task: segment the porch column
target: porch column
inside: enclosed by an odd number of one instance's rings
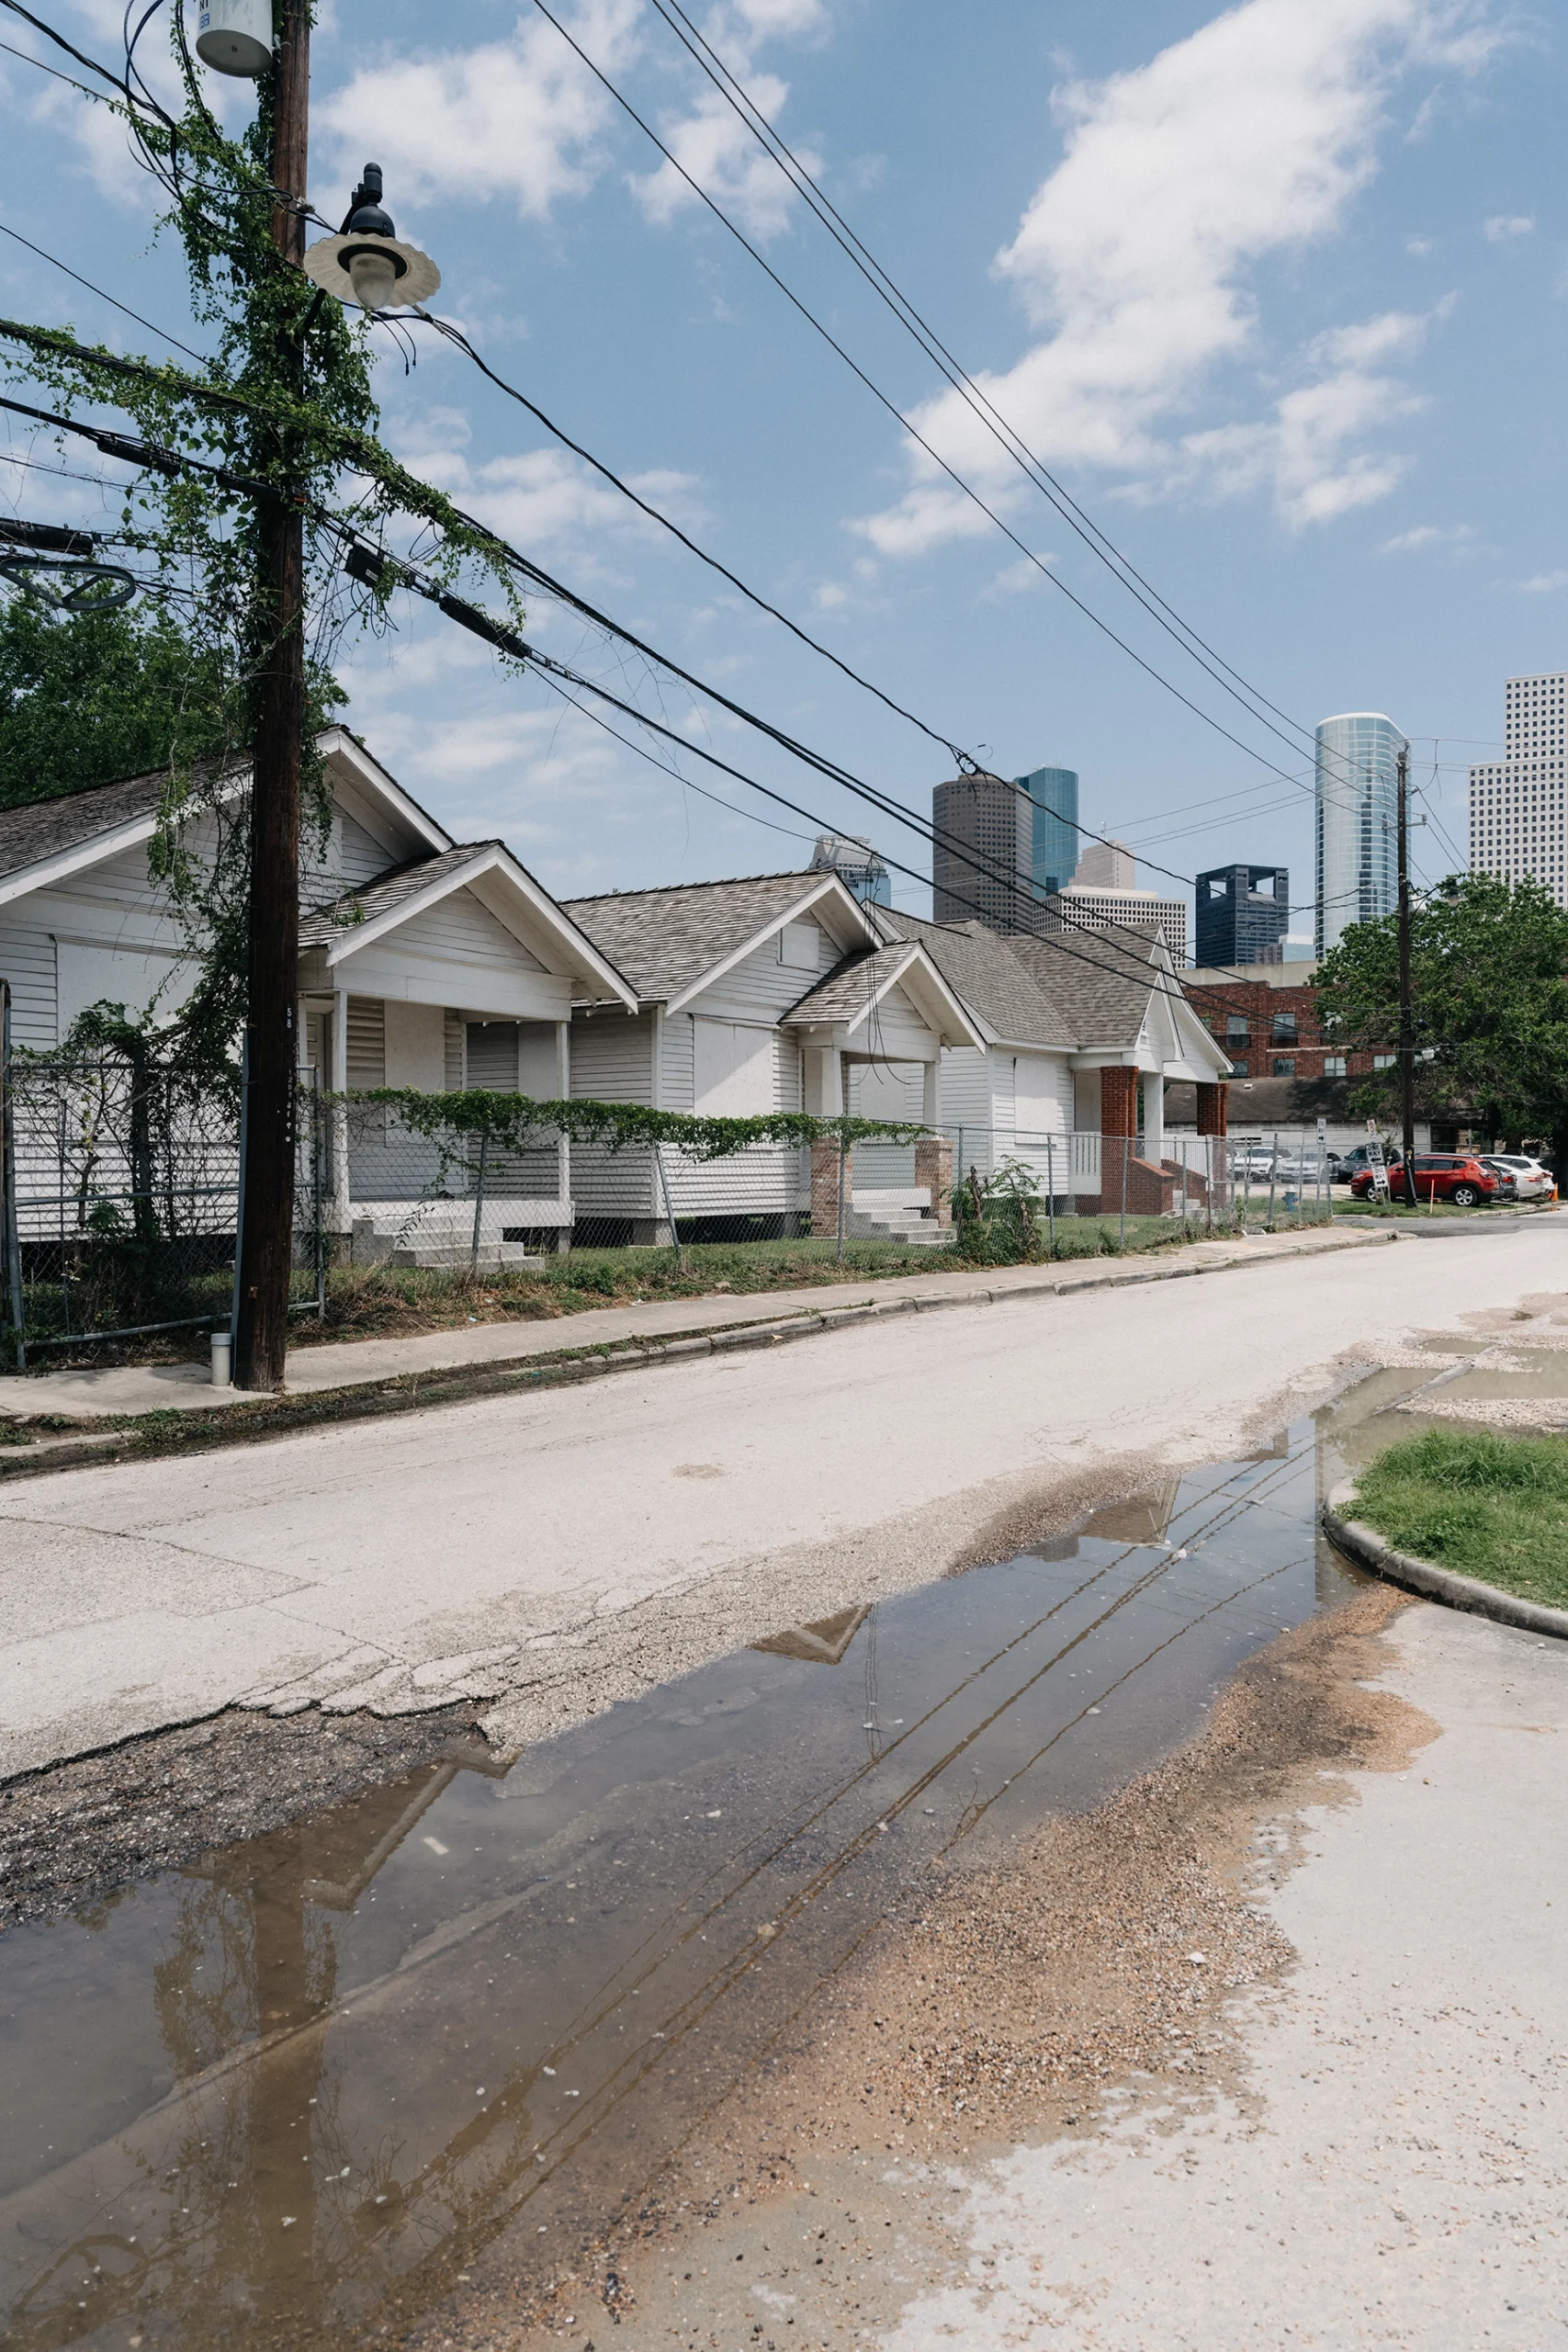
[[[1163,1161],[1165,1148],[1163,1109],[1164,1081],[1163,1071],[1143,1075],[1145,1159],[1157,1167]]]
[[[1122,1137],[1134,1136],[1136,1127],[1136,1093],[1138,1074],[1134,1068],[1110,1065],[1100,1069],[1100,1129],[1102,1136]]]
[[[340,990],[333,995],[331,1021],[330,1089],[333,1098],[331,1114],[331,1139],[333,1190],[332,1226],[344,1257],[350,1257],[352,1247],[352,1214],[349,1161],[349,1128],[345,1099],[348,1083],[347,1044],[347,991]]]
[[[1225,1084],[1200,1082],[1196,1087],[1196,1128],[1199,1136],[1224,1137],[1227,1134],[1227,1109],[1228,1089]]]
[[[915,1177],[917,1187],[928,1190],[932,1221],[944,1227],[951,1226],[953,1174],[953,1145],[948,1136],[939,1134],[920,1138],[915,1146]],[[938,1125],[939,1064],[935,1059],[923,1065],[922,1124],[933,1128]]]
[[[563,1130],[558,1134],[558,1197],[568,1212],[568,1223],[558,1231],[557,1243],[558,1253],[570,1250],[571,1235],[570,1210],[570,1138]],[[570,1099],[570,1018],[557,1023],[557,1096],[563,1102]]]
[[[822,1118],[841,1117],[846,1108],[843,1061],[838,1046],[827,1047],[807,1046],[803,1054],[804,1104],[810,1114]],[[840,1175],[839,1145],[830,1141],[818,1141],[810,1146],[810,1231],[814,1238],[834,1238],[838,1230]],[[852,1191],[852,1159],[847,1159],[842,1172],[845,1214],[847,1217]]]

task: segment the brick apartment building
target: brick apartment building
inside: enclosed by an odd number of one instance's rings
[[[1310,981],[1317,967],[1314,961],[1241,967],[1238,973],[1199,967],[1183,975],[1187,993],[1195,1010],[1231,1057],[1237,1080],[1290,1079],[1311,1080],[1356,1078],[1382,1064],[1383,1056],[1337,1052],[1321,1029]]]

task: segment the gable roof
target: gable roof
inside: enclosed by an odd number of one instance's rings
[[[1161,973],[1157,950],[1165,944],[1160,926],[1097,925],[1066,940],[1055,933],[1040,937],[1010,936],[999,943],[1026,970],[1059,1010],[1080,1050],[1134,1046],[1147,1020],[1151,998],[1165,978],[1167,994],[1179,990],[1180,983]]]
[[[344,890],[330,901],[301,915],[299,933],[300,949],[336,946],[433,887],[452,881],[484,849],[504,846],[497,842],[479,844],[458,844],[432,857],[413,859],[388,869],[365,885]]]
[[[457,890],[490,884],[474,894],[521,941],[522,923],[545,935],[557,968],[564,965],[574,979],[601,989],[635,1011],[636,995],[616,968],[574,921],[525,870],[501,840],[454,845],[435,855],[406,861],[302,916],[299,936],[301,950],[326,949],[330,964],[347,957]]]
[[[886,909],[876,910],[877,926],[899,938],[918,942],[954,992],[991,1034],[992,1041],[1074,1048],[1079,1041],[1064,1015],[1034,975],[1008,952],[1012,942],[976,921],[958,926],[938,924]]]
[[[782,1018],[783,1025],[806,1027],[842,1023],[852,1030],[869,1018],[892,988],[901,984],[907,999],[940,1043],[977,1046],[986,1042],[972,1015],[919,942],[897,942],[852,956],[814,986]]]
[[[0,903],[24,896],[152,838],[170,775],[165,769],[0,811]],[[427,844],[432,854],[448,848],[452,839],[346,729],[336,726],[323,730],[317,744],[335,787],[383,807],[404,834]],[[249,778],[249,755],[240,754],[217,770],[229,791],[243,791]]]
[[[608,895],[564,901],[565,911],[635,987],[641,1001],[677,1005],[720,967],[738,960],[791,916],[829,898],[859,913],[836,876],[818,871],[787,873]]]

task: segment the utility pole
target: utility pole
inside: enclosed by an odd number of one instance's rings
[[[1417,1204],[1414,1171],[1415,1136],[1415,1049],[1411,972],[1410,904],[1408,857],[1408,750],[1402,745],[1396,759],[1399,1026],[1398,1046],[1404,1186],[1407,1204],[1413,1208]]]
[[[292,1257],[298,1047],[299,839],[305,713],[303,516],[285,478],[260,505],[254,638],[261,666],[254,732],[250,852],[248,1070],[233,1380],[241,1389],[274,1391],[283,1386]],[[275,114],[271,170],[274,188],[302,202],[306,195],[309,75],[309,0],[282,0],[276,60]],[[272,235],[284,262],[298,269],[306,246],[303,212],[280,204],[272,212]],[[304,391],[304,354],[299,339],[284,337],[277,356],[296,398]]]

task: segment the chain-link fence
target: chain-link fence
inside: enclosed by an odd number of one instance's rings
[[[0,1050],[0,1317],[6,1353],[23,1370],[30,1358],[62,1350],[80,1352],[230,1324],[240,1204],[240,1081],[228,1100],[197,1082],[187,1069],[135,1048],[60,1058]],[[325,1251],[320,1204],[328,1145],[313,1073],[302,1070],[297,1123],[296,1227],[293,1306],[304,1311],[324,1307]]]

